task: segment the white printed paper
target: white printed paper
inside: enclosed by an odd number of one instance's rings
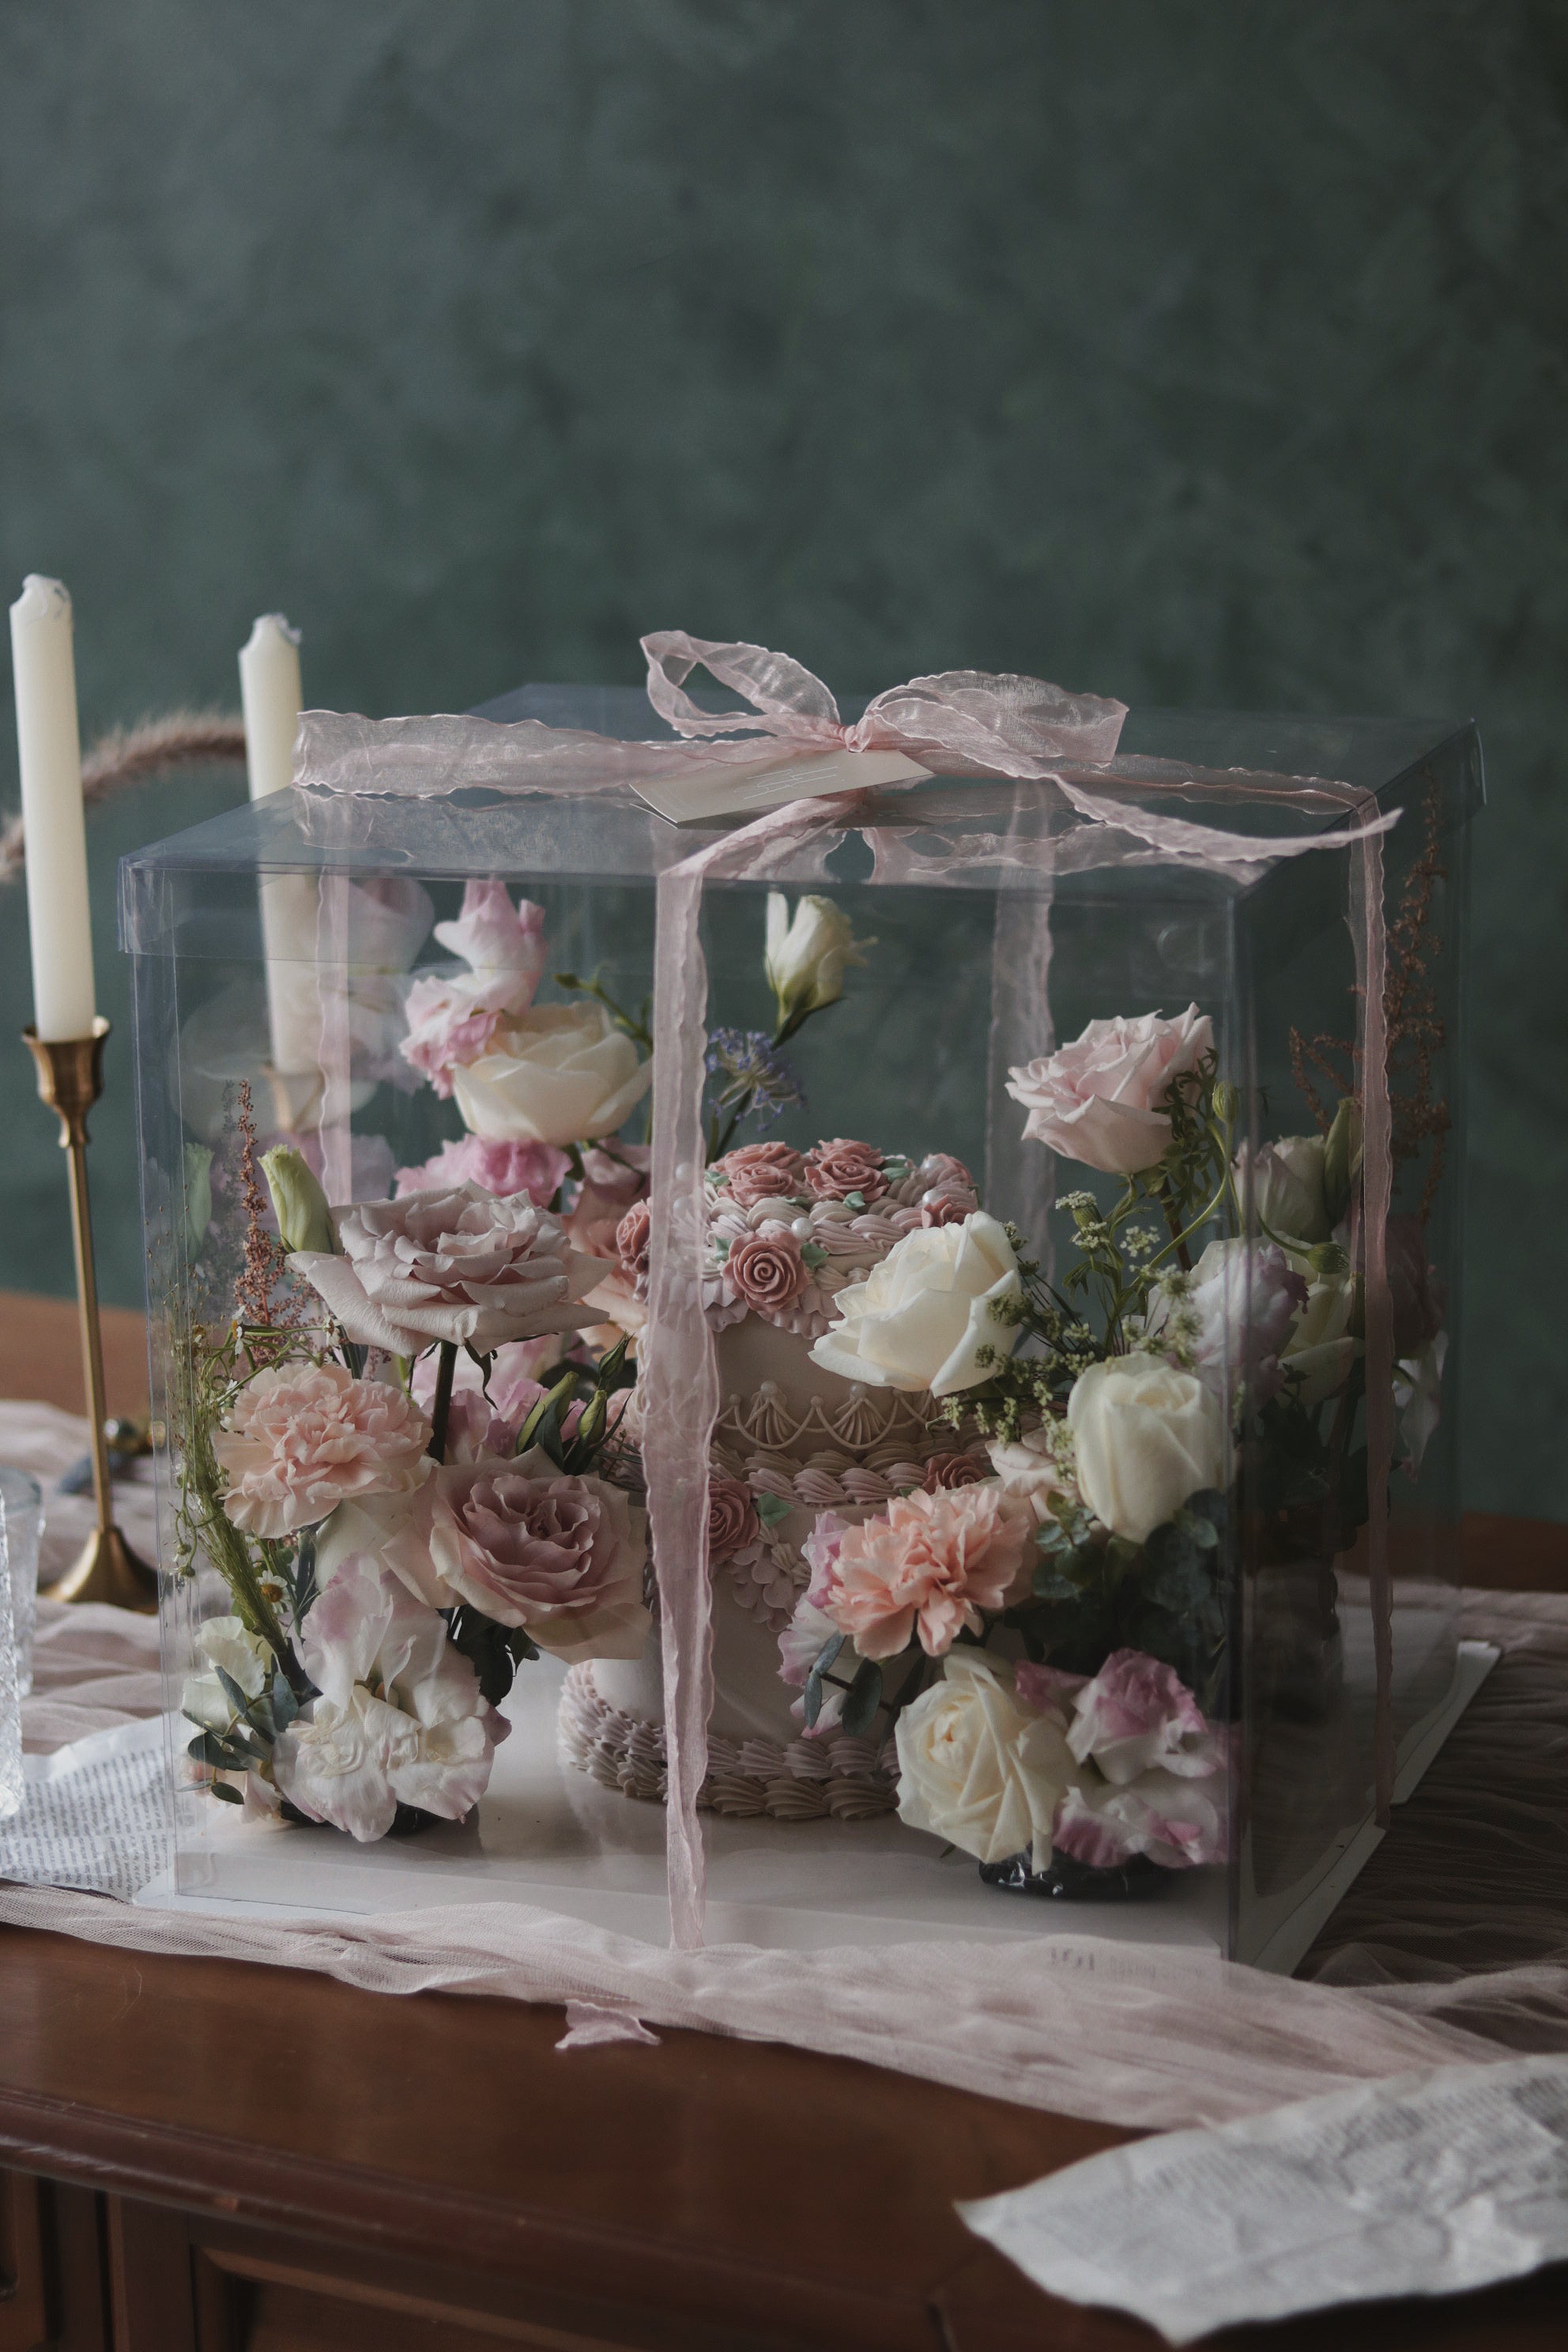
[[[165,1723],[154,1717],[92,1734],[47,1756],[26,1758],[24,1802],[19,1813],[0,1823],[0,1880],[84,1889],[129,1900],[169,1865],[171,1835],[165,1777]]]
[[[1457,2293],[1526,2273],[1568,2254],[1568,2058],[1557,2056],[1436,2070],[1389,2078],[1212,2129],[1178,2131],[1101,2154],[1015,2191],[958,2206],[962,2218],[1047,2292],[1074,2302],[1132,2311],[1180,2346],[1226,2326],[1371,2298]]]

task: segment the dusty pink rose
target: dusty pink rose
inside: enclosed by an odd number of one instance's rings
[[[235,1528],[273,1540],[321,1522],[345,1498],[410,1492],[426,1474],[430,1424],[400,1389],[382,1382],[353,1379],[341,1366],[289,1365],[259,1372],[240,1390],[226,1427],[214,1433],[213,1452],[225,1479],[224,1510]]]
[[[844,1138],[821,1141],[805,1157],[804,1171],[807,1187],[814,1199],[841,1201],[857,1192],[869,1207],[883,1197],[889,1189],[881,1152],[867,1144]]]
[[[1091,1759],[1106,1780],[1122,1786],[1155,1767],[1181,1778],[1206,1778],[1223,1761],[1226,1737],[1207,1721],[1194,1696],[1170,1665],[1130,1648],[1111,1653],[1095,1676],[1075,1695],[1068,1744],[1079,1763]]]
[[[887,1658],[903,1650],[916,1634],[928,1655],[942,1655],[962,1630],[979,1631],[982,1612],[1005,1607],[1026,1572],[1026,1550],[1034,1528],[1029,1513],[992,1484],[894,1497],[882,1513],[844,1531],[834,1565],[835,1586],[821,1605],[865,1657]]]
[[[739,1147],[714,1162],[710,1172],[742,1208],[750,1209],[767,1198],[800,1197],[805,1185],[802,1154],[783,1142],[773,1141]]]
[[[1029,1111],[1023,1133],[1071,1160],[1106,1172],[1129,1175],[1157,1164],[1171,1139],[1170,1118],[1160,1107],[1173,1079],[1194,1069],[1214,1046],[1212,1022],[1194,1005],[1173,1021],[1156,1014],[1091,1021],[1080,1036],[1052,1055],[1010,1070],[1007,1092]]]
[[[540,1447],[514,1461],[490,1460],[444,1467],[432,1482],[428,1546],[431,1563],[447,1589],[504,1625],[522,1627],[539,1646],[571,1663],[593,1657],[640,1657],[651,1621],[643,1599],[647,1519],[621,1490],[593,1475],[563,1476]]]
[[[990,1478],[993,1474],[989,1460],[984,1456],[963,1452],[950,1451],[932,1454],[925,1462],[921,1484],[926,1493],[953,1489],[976,1484]]]
[[[634,1202],[616,1225],[615,1238],[616,1254],[623,1269],[635,1280],[646,1277],[647,1273],[651,1223],[649,1204],[645,1199]]]
[[[750,1309],[765,1314],[777,1314],[791,1306],[808,1288],[810,1278],[797,1239],[784,1226],[772,1225],[734,1244],[724,1261],[724,1280]]]
[[[436,926],[435,938],[470,965],[469,976],[427,974],[414,981],[405,1003],[408,1033],[400,1048],[405,1058],[426,1078],[443,1099],[453,1094],[452,1070],[470,1066],[489,1051],[500,1023],[528,1012],[547,961],[542,908],[524,899],[514,911],[505,887],[498,880],[468,882],[459,919]]]
[[[579,1328],[593,1318],[580,1304],[597,1269],[570,1246],[560,1223],[521,1194],[500,1201],[472,1183],[353,1207],[337,1221],[343,1255],[297,1252],[289,1262],[310,1282],[350,1339],[399,1355],[416,1354],[437,1340],[469,1343],[485,1353],[505,1341]]]
[[[722,1559],[758,1539],[759,1524],[751,1490],[745,1482],[716,1473],[710,1480],[708,1537],[710,1557]]]
[[[567,1155],[553,1146],[496,1141],[468,1134],[460,1139],[447,1143],[422,1165],[402,1168],[396,1173],[395,1194],[399,1199],[415,1192],[470,1183],[500,1199],[525,1192],[538,1207],[547,1207],[572,1167]]]

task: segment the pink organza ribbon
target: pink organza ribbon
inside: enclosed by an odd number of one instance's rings
[[[649,702],[680,740],[629,741],[541,724],[438,717],[376,721],[321,712],[303,713],[293,781],[308,793],[437,797],[471,786],[507,793],[621,793],[640,781],[742,773],[777,763],[781,743],[801,755],[893,751],[941,774],[1049,784],[1087,827],[1128,837],[1132,861],[1166,861],[1248,875],[1285,857],[1353,846],[1352,919],[1361,999],[1371,1587],[1375,1662],[1374,1785],[1378,1822],[1386,1822],[1394,1781],[1392,1601],[1387,1557],[1387,1484],[1393,1462],[1392,1328],[1384,1229],[1393,1184],[1384,998],[1386,954],[1382,837],[1398,819],[1342,782],[1261,772],[1203,769],[1118,752],[1127,706],[1027,677],[963,670],[921,677],[879,695],[847,726],[826,685],[793,658],[757,646],[664,631],[643,637]],[[701,847],[659,875],[653,1030],[660,1082],[654,1094],[653,1190],[666,1210],[651,1234],[649,1315],[644,1347],[644,1458],[663,1626],[668,1880],[672,1942],[683,1949],[702,1945],[706,1870],[698,1802],[705,1773],[711,1691],[711,1608],[707,1534],[710,1444],[719,1402],[716,1353],[700,1304],[703,1223],[701,1106],[707,981],[700,938],[701,892],[709,878],[760,878],[801,842],[863,819],[868,793],[796,800]],[[1106,783],[1237,803],[1261,793],[1310,810],[1342,807],[1350,824],[1279,839],[1227,831],[1105,793]],[[994,844],[894,856],[887,826],[870,832],[879,877],[933,880],[969,863],[999,861]],[[703,712],[684,688],[699,666],[746,700],[746,711]],[[1055,853],[1049,836],[1006,845],[999,862],[1049,868]]]

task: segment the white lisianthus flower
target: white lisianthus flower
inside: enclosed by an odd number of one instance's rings
[[[900,1770],[898,1813],[906,1825],[931,1832],[985,1863],[1000,1862],[1030,1847],[1037,1870],[1048,1865],[1057,1811],[1078,1773],[1058,1714],[1036,1712],[1020,1705],[1004,1668],[972,1649],[949,1653],[942,1678],[900,1713],[894,1731]]]
[[[1343,1385],[1363,1346],[1351,1328],[1356,1307],[1357,1281],[1345,1252],[1331,1245],[1310,1252],[1291,1252],[1289,1260],[1308,1284],[1308,1294],[1279,1360],[1293,1395],[1307,1408],[1316,1407]]]
[[[1078,1485],[1087,1507],[1114,1533],[1138,1544],[1175,1514],[1194,1492],[1225,1487],[1229,1475],[1231,1444],[1221,1404],[1210,1388],[1194,1375],[1139,1353],[1092,1364],[1079,1377],[1068,1397],[1068,1422],[1074,1439]]]
[[[1237,1155],[1234,1170],[1238,1191],[1244,1198],[1249,1174],[1256,1214],[1265,1234],[1310,1246],[1328,1240],[1331,1229],[1325,1199],[1325,1139],[1320,1135],[1285,1137],[1263,1145],[1254,1155],[1245,1144]]]
[[[1279,1360],[1310,1295],[1308,1280],[1279,1247],[1237,1239],[1211,1241],[1190,1272],[1152,1292],[1144,1326],[1145,1338],[1203,1379],[1217,1396],[1245,1387],[1256,1406],[1278,1395],[1284,1377]]]
[[[842,996],[846,967],[867,964],[862,943],[856,940],[847,917],[832,900],[813,894],[800,898],[792,920],[784,894],[773,890],[767,899],[764,969],[777,1003],[781,1024],[825,1008]]]
[[[249,1699],[258,1699],[268,1685],[274,1664],[269,1646],[247,1630],[237,1616],[230,1614],[209,1619],[197,1630],[196,1646],[207,1662],[205,1670],[186,1678],[182,1694],[182,1712],[199,1726],[220,1736],[228,1732],[237,1721],[237,1708],[219,1678],[220,1667]]]
[[[454,1096],[469,1131],[489,1140],[560,1146],[614,1135],[651,1084],[652,1060],[640,1060],[633,1040],[616,1025],[605,1007],[592,1000],[572,1004],[539,1006],[496,1027],[488,1051],[468,1065],[449,1070]]]
[[[990,1376],[990,1365],[978,1360],[983,1349],[1007,1357],[1019,1342],[1020,1327],[994,1316],[993,1307],[1008,1307],[1023,1295],[1015,1254],[1003,1225],[981,1210],[954,1223],[913,1231],[901,1239],[863,1283],[845,1286],[833,1300],[840,1318],[811,1347],[811,1360],[822,1369],[868,1385],[943,1397],[979,1385]]]

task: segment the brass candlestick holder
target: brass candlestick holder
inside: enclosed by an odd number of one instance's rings
[[[70,1167],[72,1216],[84,1381],[90,1430],[97,1527],[72,1567],[46,1591],[48,1598],[75,1601],[102,1601],[145,1612],[157,1607],[157,1573],[131,1549],[114,1522],[107,1432],[105,1387],[86,1158],[88,1113],[101,1093],[103,1047],[110,1024],[100,1015],[89,1036],[62,1041],[41,1041],[30,1026],[22,1034],[37,1064],[39,1097],[58,1115]]]

